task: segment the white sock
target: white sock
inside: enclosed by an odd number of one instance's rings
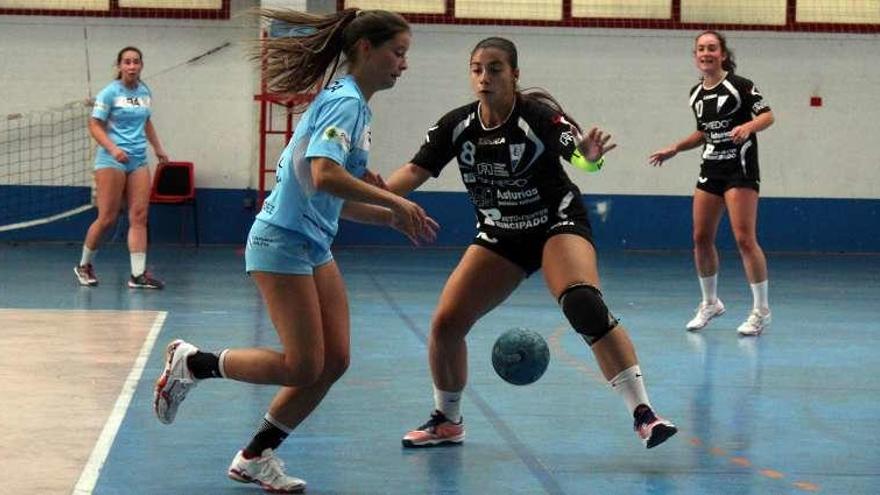
[[[130,252],[131,266],[131,275],[137,277],[145,272],[146,254],[145,252]]]
[[[707,304],[714,304],[717,300],[717,273],[713,275],[705,277],[699,277],[699,281],[703,298],[703,302]]]
[[[81,257],[80,266],[83,266],[91,263],[97,252],[97,249],[94,250],[88,249],[84,243]]]
[[[461,421],[460,407],[460,403],[462,392],[448,392],[440,390],[434,384],[434,392],[435,408],[446,416],[452,423],[457,423]]]
[[[638,365],[635,365],[622,371],[610,380],[609,383],[614,390],[623,397],[631,415],[639,404],[644,404],[650,407],[649,401],[640,369]]]
[[[265,421],[266,421],[288,435],[292,432],[292,428],[288,427],[274,418],[268,411],[264,416]]]
[[[768,290],[768,279],[762,282],[750,284],[753,295],[753,308],[758,310],[763,314],[769,313]]]
[[[218,367],[221,377],[225,378],[227,377],[225,367],[225,359],[227,352],[228,354],[229,349],[225,349],[218,355]]]

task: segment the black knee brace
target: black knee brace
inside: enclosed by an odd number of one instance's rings
[[[601,292],[591,285],[582,283],[570,286],[560,295],[558,301],[565,315],[574,329],[591,345],[603,337],[618,325],[618,321],[609,311],[602,298]]]

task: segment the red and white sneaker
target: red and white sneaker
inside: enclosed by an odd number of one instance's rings
[[[92,287],[98,285],[98,280],[96,277],[92,263],[89,263],[85,265],[78,265],[74,268],[74,272],[80,285]]]
[[[463,424],[463,419],[456,424],[449,420],[442,412],[435,410],[428,421],[414,430],[407,433],[402,440],[402,445],[407,448],[430,447],[449,444],[461,444],[465,437],[465,430]]]
[[[166,348],[165,365],[162,373],[156,381],[154,393],[154,411],[159,421],[165,424],[171,424],[175,419],[179,405],[197,384],[198,380],[194,378],[187,365],[187,358],[197,352],[198,348],[182,340],[178,339],[168,344]]]
[[[648,449],[652,448],[662,443],[677,433],[677,427],[671,422],[661,417],[657,416],[651,408],[644,404],[640,404],[634,412],[634,430]]]
[[[277,457],[272,449],[265,449],[260,456],[250,459],[245,459],[242,451],[238,451],[228,469],[228,477],[235,481],[243,483],[253,483],[258,485],[265,491],[271,493],[304,493],[306,486],[306,481],[284,474],[284,463]]]

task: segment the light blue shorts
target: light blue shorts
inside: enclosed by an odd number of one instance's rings
[[[128,154],[129,159],[127,163],[122,163],[115,160],[104,148],[99,146],[95,158],[95,170],[106,168],[113,168],[129,174],[141,167],[148,165],[147,157],[144,155],[136,155]]]
[[[333,261],[333,256],[329,249],[319,245],[314,241],[301,233],[282,228],[257,219],[253,224],[249,233],[245,252],[246,272],[250,273],[256,271],[288,274],[313,275],[314,269]]]

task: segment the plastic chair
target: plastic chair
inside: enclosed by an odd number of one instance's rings
[[[192,162],[168,162],[160,163],[156,170],[153,180],[150,197],[150,204],[181,205],[191,205],[193,222],[195,245],[199,247],[199,230],[197,208],[195,191],[194,166]],[[183,240],[183,222],[181,222],[181,243]]]

